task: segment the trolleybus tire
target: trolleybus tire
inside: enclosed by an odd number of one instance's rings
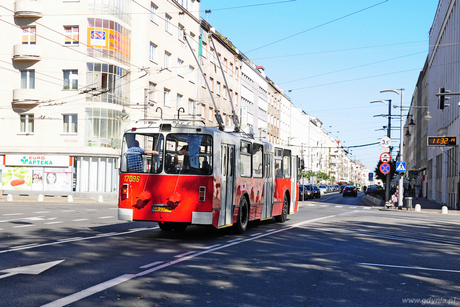
[[[164,231],[172,231],[173,229],[173,225],[172,227],[171,223],[167,222],[158,222],[159,228]]]
[[[286,195],[285,194],[283,202],[283,206],[281,215],[277,216],[275,216],[275,221],[278,222],[282,223],[286,222],[288,213],[288,204],[289,206],[288,196]]]
[[[245,232],[247,228],[249,219],[249,206],[246,198],[243,196],[240,201],[240,204],[237,219],[236,227],[235,229],[237,233],[241,234]]]

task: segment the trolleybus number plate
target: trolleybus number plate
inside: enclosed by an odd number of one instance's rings
[[[153,213],[154,211],[165,212],[171,212],[171,207],[169,206],[153,206],[152,209]]]

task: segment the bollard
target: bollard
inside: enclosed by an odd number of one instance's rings
[[[448,214],[448,210],[447,206],[443,206],[441,212],[443,214]]]
[[[40,202],[43,202],[44,200],[44,195],[43,194],[39,194],[38,196],[38,200],[36,201]]]
[[[72,195],[68,195],[67,198],[67,202],[73,202],[73,196]]]
[[[98,199],[98,203],[103,203],[103,196],[101,195],[99,195]]]
[[[412,197],[407,197],[405,198],[406,202],[406,206],[407,210],[412,211]]]
[[[420,212],[421,210],[421,205],[420,204],[416,204],[415,209],[416,212]]]
[[[7,194],[7,200],[8,202],[12,202],[13,201],[13,197],[12,194]]]

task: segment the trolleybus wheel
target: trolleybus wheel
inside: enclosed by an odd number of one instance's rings
[[[172,231],[173,229],[172,225],[170,224],[172,223],[164,222],[158,222],[159,228],[164,231]]]
[[[236,228],[236,232],[240,234],[244,233],[246,230],[248,225],[249,215],[249,208],[248,203],[245,197],[243,196],[240,201],[240,204],[237,219]]]
[[[275,216],[275,221],[277,222],[284,223],[287,219],[288,211],[288,207],[289,203],[287,195],[285,195],[284,198],[283,202],[283,206],[281,215],[277,216]]]

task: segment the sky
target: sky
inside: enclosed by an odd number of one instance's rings
[[[394,93],[379,93],[384,89],[405,89],[404,106],[409,105],[418,78],[428,54],[429,46],[429,31],[435,16],[439,0],[248,0],[201,0],[201,16],[223,35],[230,39],[235,46],[257,65],[265,67],[265,74],[284,90],[294,105],[320,120],[327,131],[348,149],[352,160],[358,160],[373,172],[378,162],[382,149],[379,142],[388,132],[382,128],[389,122],[387,118],[373,116],[388,113],[388,106],[382,103],[369,103],[374,100],[392,100],[392,104],[401,105],[401,96]],[[399,146],[399,118],[395,117],[391,123],[397,130],[392,130],[392,146]],[[400,109],[393,109],[392,114],[399,114]],[[378,143],[372,146],[354,147],[373,143]],[[398,154],[395,148],[393,155]]]

